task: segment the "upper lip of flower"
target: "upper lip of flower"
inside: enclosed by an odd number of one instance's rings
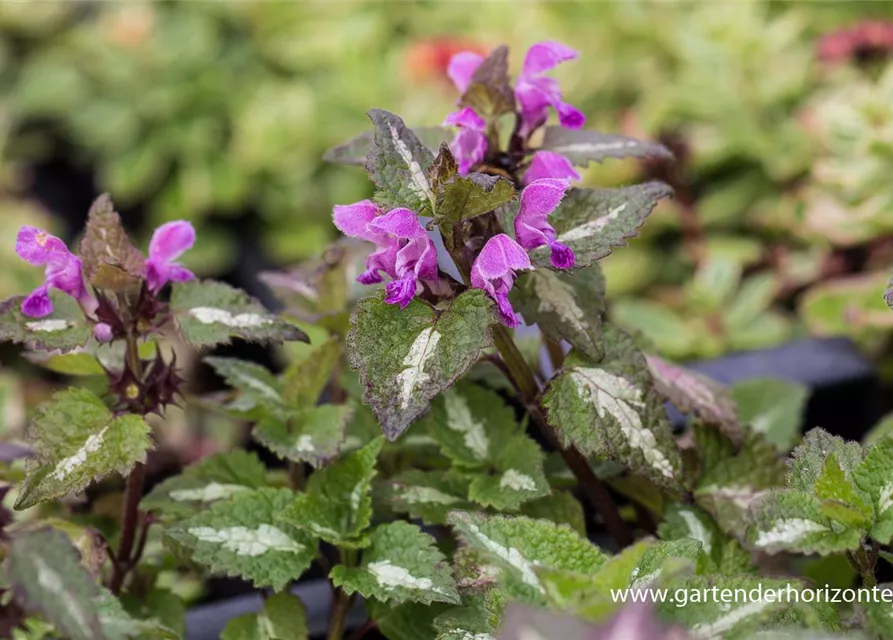
[[[159,291],[168,281],[181,281],[194,278],[194,274],[180,265],[175,260],[194,245],[195,239],[195,230],[189,222],[180,220],[166,223],[156,229],[150,242],[149,249],[149,257],[146,261],[146,277],[150,290]]]

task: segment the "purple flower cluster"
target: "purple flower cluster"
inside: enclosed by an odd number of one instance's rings
[[[471,267],[471,285],[485,291],[497,304],[500,320],[511,328],[519,324],[508,297],[517,272],[534,268],[527,252],[545,245],[549,248],[551,265],[558,269],[569,269],[575,266],[575,257],[570,248],[560,242],[548,219],[560,203],[572,180],[579,180],[580,176],[568,158],[549,150],[535,152],[523,177],[518,213],[514,222],[514,239],[503,232],[493,236],[483,245]],[[377,249],[366,258],[366,271],[356,279],[363,284],[381,283],[387,275],[386,302],[404,307],[425,288],[437,295],[449,294],[450,286],[439,274],[435,246],[413,211],[401,208],[385,212],[369,199],[352,204],[334,206],[334,225],[346,235],[372,242]],[[578,129],[586,120],[582,113],[562,100],[562,93],[556,81],[544,75],[561,63],[577,57],[577,52],[557,42],[541,42],[529,48],[515,88],[520,134],[526,138],[546,122],[550,108],[555,109],[561,126]],[[457,161],[459,174],[466,175],[484,160],[488,150],[488,122],[471,108],[465,107],[448,115],[443,124],[458,129],[450,148]],[[484,56],[468,51],[453,55],[447,72],[459,92],[465,93]]]
[[[84,281],[82,260],[67,249],[63,241],[43,230],[28,226],[24,226],[18,231],[15,250],[22,259],[33,265],[45,267],[45,282],[27,296],[22,304],[22,313],[27,316],[37,318],[45,317],[54,311],[49,292],[50,287],[57,289],[76,299],[86,315],[94,319],[99,303],[89,291]],[[194,275],[175,261],[195,243],[195,232],[191,224],[185,221],[175,221],[164,224],[155,231],[149,246],[149,256],[145,263],[144,275],[150,292],[157,293],[167,282],[178,282],[192,279]],[[98,340],[105,342],[111,340],[111,329],[106,323],[97,323],[94,332]]]

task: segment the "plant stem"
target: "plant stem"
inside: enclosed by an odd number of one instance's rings
[[[350,599],[347,593],[340,588],[334,588],[334,597],[330,619],[328,635],[328,640],[342,640],[344,635],[346,623],[347,613],[349,609]]]
[[[143,463],[137,462],[134,466],[126,482],[121,536],[118,550],[113,562],[114,568],[110,588],[113,594],[118,595],[129,572],[136,564],[139,558],[133,556],[134,544],[139,522],[139,502],[142,495],[145,468]],[[139,356],[138,344],[135,335],[128,334],[126,338],[126,351],[125,366],[129,367],[137,380],[142,381],[142,363]]]
[[[539,389],[531,369],[504,326],[496,325],[493,329],[494,342],[510,374],[510,379],[518,391],[533,420],[548,440],[561,454],[564,460],[575,476],[588,501],[604,520],[607,529],[621,549],[633,543],[632,533],[621,517],[617,507],[607,489],[594,473],[587,459],[574,447],[563,447],[556,433],[546,419],[538,400]]]

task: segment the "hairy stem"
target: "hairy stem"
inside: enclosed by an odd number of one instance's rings
[[[628,546],[633,542],[632,533],[621,517],[618,509],[606,487],[595,474],[586,458],[574,447],[563,447],[556,433],[547,420],[538,399],[539,389],[531,369],[504,326],[496,325],[493,329],[494,342],[510,374],[510,379],[518,391],[534,422],[540,429],[549,442],[560,452],[564,460],[575,476],[588,501],[604,521],[608,531],[621,548]]]
[[[333,587],[333,600],[330,618],[328,636],[328,640],[342,640],[345,632],[346,622],[352,599],[344,590],[339,587]],[[343,564],[347,566],[355,566],[357,562],[357,555],[356,551],[344,549],[339,550]]]
[[[142,495],[145,468],[143,463],[137,462],[126,481],[122,522],[121,536],[117,553],[113,561],[113,575],[109,588],[116,596],[120,591],[128,573],[138,562],[140,556],[134,556],[134,545],[139,522],[139,502]],[[128,334],[126,341],[126,365],[135,376],[137,380],[142,380],[142,362],[139,356],[138,344],[135,335]],[[140,544],[136,549],[141,553],[143,548]]]

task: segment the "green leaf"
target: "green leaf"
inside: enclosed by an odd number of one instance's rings
[[[135,464],[146,461],[146,450],[153,446],[149,437],[150,427],[141,416],[129,414],[116,417],[105,405],[101,399],[85,388],[73,387],[67,390],[56,393],[51,400],[41,405],[27,431],[35,455],[27,462],[27,476],[23,482],[15,505],[15,509],[25,509],[38,503],[82,491],[93,482],[115,471],[125,476]]]
[[[605,311],[605,281],[598,263],[587,268],[557,272],[544,269],[535,270],[519,275],[511,294],[512,303],[523,315],[528,324],[537,324],[542,332],[557,343],[564,339],[592,360],[599,360],[605,355],[602,337],[602,316]]]
[[[772,492],[762,498],[751,509],[754,524],[748,532],[748,541],[756,549],[770,553],[785,551],[791,552],[828,554],[857,548],[860,543],[861,533],[859,529],[849,528],[833,522],[823,514],[821,502],[816,496],[801,490],[782,490]]]
[[[323,159],[328,162],[361,166],[365,165],[367,156],[373,145],[373,132],[365,132],[340,145],[329,150],[323,155]],[[442,142],[452,140],[453,132],[445,127],[414,127],[412,130],[414,134],[423,145],[432,152],[436,152]]]
[[[110,265],[118,267],[134,278],[144,278],[145,266],[145,259],[141,252],[134,247],[122,224],[119,214],[115,211],[109,194],[102,194],[91,205],[84,233],[79,246],[79,252],[88,281],[93,281],[102,265]]]
[[[496,451],[491,470],[469,474],[472,478],[468,493],[468,498],[481,505],[501,511],[516,511],[525,502],[548,495],[551,491],[543,470],[544,454],[537,442],[522,434],[518,434],[504,446]]]
[[[736,383],[731,388],[732,397],[737,405],[741,422],[751,425],[756,430],[765,434],[767,439],[785,451],[789,450],[799,438],[806,402],[810,393],[806,385],[773,378],[753,378]]]
[[[283,380],[284,396],[290,408],[304,409],[316,407],[321,395],[336,369],[341,355],[341,349],[340,342],[335,338],[331,338],[317,348],[307,357],[291,365],[284,373]]]
[[[612,325],[605,325],[604,335],[606,350],[605,358],[598,362],[588,361],[573,352],[569,354],[562,372],[554,378],[543,399],[550,423],[565,446],[573,445],[585,454],[618,461],[628,468],[646,477],[659,486],[674,489],[679,487],[680,462],[661,398],[657,394],[645,359],[628,335]]]
[[[545,520],[533,520],[524,516],[510,517],[456,511],[449,516],[449,520],[464,543],[502,568],[504,572],[501,579],[509,595],[536,604],[544,604],[545,589],[533,569],[543,567],[578,572],[595,572],[604,564],[606,557],[597,547],[565,525],[558,525]]]
[[[880,591],[886,591],[886,600],[879,594],[877,602],[870,598],[865,602],[859,601],[859,606],[864,612],[868,629],[873,632],[878,637],[885,639],[893,638],[893,606],[890,602],[891,598],[890,589],[889,585],[879,586]]]
[[[483,117],[495,117],[515,110],[515,97],[508,72],[508,57],[509,51],[507,46],[503,45],[494,50],[478,67],[472,77],[459,103],[460,107],[469,107]]]
[[[232,499],[215,503],[208,509],[167,529],[166,535],[192,553],[191,560],[208,567],[212,573],[238,576],[253,582],[256,587],[268,586],[278,591],[290,582],[299,578],[310,565],[316,554],[316,540],[304,532],[279,525],[278,517],[292,501],[293,493],[287,489],[264,488],[235,495]]]
[[[503,178],[474,172],[464,176],[455,176],[441,186],[438,197],[434,222],[439,225],[446,247],[452,250],[454,231],[462,222],[492,211],[512,201],[517,193],[509,181]]]
[[[521,506],[521,514],[534,519],[542,519],[551,521],[557,524],[566,524],[582,536],[586,536],[586,523],[583,507],[570,491],[561,491],[553,490],[550,496],[526,502]]]
[[[264,309],[262,305],[241,290],[220,282],[194,280],[173,285],[170,306],[178,328],[184,339],[193,346],[204,347],[229,343],[231,338],[235,337],[254,342],[276,342],[296,340],[307,342],[308,338],[300,329]]]
[[[804,587],[799,581],[746,576],[712,576],[691,576],[673,585],[679,594],[686,593],[684,607],[681,600],[669,601],[657,604],[658,613],[665,621],[683,625],[691,630],[700,638],[724,638],[740,640],[756,637],[761,629],[787,628],[798,623],[825,630],[827,622],[817,610],[823,605],[803,604],[799,596],[787,595],[789,588],[798,592]],[[771,591],[775,597],[733,598],[729,601],[714,597],[696,598],[691,594],[703,593],[707,592],[736,594],[740,592],[764,594]],[[813,632],[810,637],[818,635]]]
[[[378,188],[374,199],[386,208],[406,207],[420,214],[425,210],[430,216],[436,204],[436,195],[426,172],[433,161],[433,155],[397,115],[379,109],[369,110],[368,115],[374,126],[373,144],[367,155],[365,167],[371,178]]]
[[[260,612],[241,615],[230,620],[221,634],[221,640],[307,640],[309,636],[305,606],[299,598],[287,592],[281,592],[272,595],[264,600],[263,608]]]
[[[408,513],[412,519],[421,519],[425,525],[446,525],[447,515],[452,510],[465,510],[473,508],[473,504],[467,500],[468,488],[468,481],[455,473],[440,471],[423,471],[416,469],[410,469],[391,478],[384,483],[383,494],[385,500],[396,513]]]
[[[761,433],[745,428],[742,442],[737,450],[731,441],[715,429],[696,421],[692,428],[697,448],[700,471],[694,493],[697,503],[711,514],[725,533],[738,536],[748,523],[748,510],[751,504],[763,496],[767,489],[784,486],[786,469],[784,462],[773,445],[769,443]]]
[[[360,301],[351,320],[352,328],[347,340],[348,354],[351,366],[359,371],[361,380],[366,389],[364,399],[376,414],[388,439],[396,440],[412,422],[427,410],[429,402],[439,393],[447,388],[477,360],[481,351],[491,345],[490,326],[494,321],[491,302],[481,290],[473,289],[452,300],[446,310],[436,311],[416,298],[404,309],[385,303],[383,293]]]
[[[80,556],[65,534],[58,530],[46,528],[16,537],[12,542],[6,567],[7,577],[19,598],[23,600],[29,609],[38,610],[66,637],[75,640],[92,640],[105,637],[100,619],[99,600],[101,596],[101,589],[91,575],[80,563]]]
[[[140,505],[143,510],[154,511],[177,517],[186,517],[211,504],[266,486],[266,469],[255,453],[251,453],[243,450],[235,450],[230,452],[213,454],[186,468],[181,474],[165,480],[153,488],[151,492],[143,498]]]
[[[433,623],[436,618],[449,609],[450,605],[443,603],[434,603],[427,605],[411,602],[395,606],[389,603],[383,603],[373,599],[363,603],[370,617],[376,621],[379,631],[389,640],[430,640],[435,634]]]
[[[702,543],[697,540],[688,538],[674,540],[662,541],[649,546],[643,553],[635,568],[630,575],[629,588],[640,589],[659,584],[665,585],[674,583],[683,574],[688,574],[695,570],[704,557]]]
[[[459,603],[459,596],[446,559],[437,549],[434,538],[424,533],[415,525],[400,520],[377,527],[370,536],[371,545],[364,549],[362,567],[335,566],[330,575],[334,584],[350,594],[358,592],[365,598],[373,597],[381,601],[400,603],[411,601],[426,604],[433,602]]]
[[[558,241],[567,245],[576,254],[576,268],[583,268],[610,254],[615,247],[625,246],[628,238],[635,236],[659,200],[672,194],[672,189],[663,183],[652,182],[629,187],[596,190],[576,188],[570,190],[564,200],[550,217],[550,221],[556,232]],[[550,267],[548,248],[538,248],[530,254],[536,266]]]
[[[498,452],[514,438],[524,437],[513,409],[506,404],[500,395],[481,386],[465,382],[460,382],[439,394],[432,403],[432,410],[426,421],[430,435],[440,447],[443,454],[460,467],[477,468],[485,466],[496,459]]]
[[[298,494],[279,517],[281,521],[307,531],[334,545],[345,547],[363,547],[368,541],[363,534],[370,524],[372,510],[370,493],[371,481],[376,474],[375,465],[384,440],[380,437],[333,464],[319,470],[310,476],[305,493]]]
[[[259,364],[229,357],[207,357],[203,360],[232,387],[240,392],[238,399],[228,405],[226,409],[248,414],[256,410],[262,415],[283,415],[285,410],[282,386],[279,380],[268,370]]]
[[[252,437],[258,442],[269,449],[281,459],[308,463],[317,468],[327,463],[338,455],[344,436],[346,427],[353,415],[353,406],[349,404],[340,405],[326,404],[300,411],[291,416],[286,420],[267,418],[256,424],[252,432]]]
[[[147,593],[130,593],[121,596],[121,603],[129,614],[140,621],[161,625],[173,632],[175,638],[182,638],[186,631],[185,621],[186,607],[182,599],[171,591],[163,588],[155,587]]]
[[[133,617],[126,611],[119,600],[110,592],[103,589],[99,601],[99,616],[103,631],[102,639],[111,640],[124,640],[128,639],[145,640],[154,639],[177,640],[183,636],[156,619],[141,619]]]
[[[49,294],[53,304],[53,313],[43,318],[32,318],[21,314],[21,304],[26,296],[15,296],[0,303],[0,341],[10,341],[22,344],[31,349],[50,351],[58,350],[64,353],[85,345],[92,336],[92,328],[75,299],[56,289],[51,289]]]
[[[600,162],[608,158],[651,158],[672,159],[673,155],[667,148],[656,142],[644,141],[620,135],[604,133],[592,130],[572,130],[559,126],[546,126],[541,149],[565,155],[575,165],[585,166],[591,162]]]
[[[848,442],[838,436],[834,436],[819,428],[815,428],[808,432],[799,446],[795,448],[791,455],[787,479],[787,483],[789,487],[811,493],[817,481],[821,474],[828,456],[834,453],[841,468],[848,474],[852,474],[855,469],[862,461],[862,449],[858,442]]]
[[[672,364],[654,355],[645,355],[654,381],[656,391],[665,397],[681,412],[694,414],[706,423],[717,426],[729,437],[737,442],[741,436],[741,432],[736,405],[726,388],[718,382],[677,365]]]
[[[888,544],[893,538],[893,435],[888,434],[868,449],[863,461],[857,466],[852,475],[852,479],[860,490],[869,496],[874,509],[875,521],[870,535],[882,544]]]
[[[822,513],[832,520],[848,527],[863,528],[867,527],[874,518],[874,511],[872,506],[860,492],[851,479],[844,471],[838,462],[836,454],[830,453],[826,459],[822,471],[813,488],[816,497],[820,499]]]
[[[489,589],[482,594],[469,592],[463,596],[461,606],[452,608],[436,617],[433,624],[437,634],[435,640],[484,640],[491,637],[498,627],[505,605],[505,598],[499,589]]]
[[[726,537],[709,514],[694,506],[689,505],[673,504],[667,511],[658,531],[662,538],[670,540],[688,538],[700,542],[702,551],[709,560],[710,570],[717,573],[728,574],[748,573],[751,569],[750,556],[740,545],[737,540]]]
[[[654,544],[654,540],[643,540],[623,549],[619,554],[608,558],[597,573],[590,574],[544,569],[536,571],[545,588],[550,607],[570,612],[590,620],[600,620],[616,608],[617,604],[609,595],[612,589],[628,589],[633,579],[633,575],[647,550]]]

